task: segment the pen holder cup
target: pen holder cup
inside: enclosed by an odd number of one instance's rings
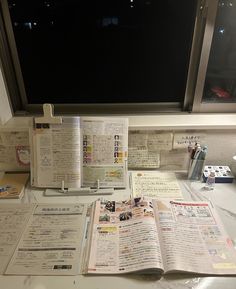
[[[188,179],[191,180],[201,180],[202,178],[205,162],[205,160],[193,160],[189,167],[188,174]]]

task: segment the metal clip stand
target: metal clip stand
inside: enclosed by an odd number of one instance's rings
[[[90,196],[97,195],[110,195],[114,193],[114,188],[100,188],[100,182],[98,179],[97,182],[96,188],[93,189],[89,187],[85,188],[65,188],[64,184],[65,184],[64,180],[62,180],[61,187],[62,188],[58,190],[54,189],[46,189],[44,193],[45,196],[83,196],[92,195]]]

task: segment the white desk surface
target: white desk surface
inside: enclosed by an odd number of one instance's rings
[[[118,276],[85,276],[81,275],[73,276],[8,276],[0,275],[0,289],[112,289],[151,289],[155,288],[166,289],[223,289],[236,289],[236,277],[204,277],[196,275],[179,274],[167,275],[159,279],[154,275],[127,274]],[[232,239],[236,248],[236,183],[228,184],[216,184],[214,191],[207,191],[203,189],[204,184],[200,182],[191,182],[186,180],[182,174],[178,174],[179,182],[186,200],[209,200],[216,207],[228,233]],[[42,190],[28,188],[22,200],[1,200],[1,203],[7,202],[36,203],[65,203],[69,202],[87,203],[96,200],[100,196],[79,196],[57,197],[45,197]],[[106,199],[121,200],[129,198],[130,190],[117,190],[114,195],[105,196]]]

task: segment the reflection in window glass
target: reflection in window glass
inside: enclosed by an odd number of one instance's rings
[[[196,10],[197,0],[166,0],[162,1],[152,0],[87,0],[83,1],[75,0],[8,0],[9,8],[28,101],[28,103],[42,103],[46,102],[59,103],[99,103],[154,102],[181,102],[184,97]]]
[[[209,60],[206,77],[204,90],[203,97],[203,102],[212,102],[221,103],[232,102],[236,102],[236,0],[220,0],[219,2],[214,33],[213,38]]]

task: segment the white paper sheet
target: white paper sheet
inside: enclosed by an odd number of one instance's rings
[[[182,199],[183,197],[180,187],[176,178],[175,174],[171,172],[148,171],[136,171],[131,173],[131,183],[132,193],[134,197],[141,196],[141,195],[148,196],[154,198],[171,198],[176,199],[174,198]]]
[[[16,247],[23,230],[27,223],[31,213],[35,205],[23,204],[0,204],[0,274],[4,273],[7,265]]]
[[[129,134],[129,148],[128,165],[129,169],[138,169],[147,168],[151,169],[160,167],[160,156],[162,152],[172,150],[173,133],[168,133],[153,131],[144,132],[138,131],[131,132]]]
[[[196,143],[204,144],[205,146],[205,142],[206,134],[202,132],[188,132],[184,133],[175,133],[174,136],[173,147],[174,149],[187,148],[190,143],[193,147]]]
[[[128,165],[129,169],[149,168],[150,169],[159,168],[160,166],[160,154],[161,153],[148,151],[149,150],[145,147],[140,147],[136,148],[129,148],[128,155]]]
[[[84,229],[85,219],[87,208],[85,204],[47,204],[43,205],[36,205],[33,213],[23,234],[6,271],[6,274],[23,275],[74,275],[78,274],[80,270],[81,254],[81,246]]]

